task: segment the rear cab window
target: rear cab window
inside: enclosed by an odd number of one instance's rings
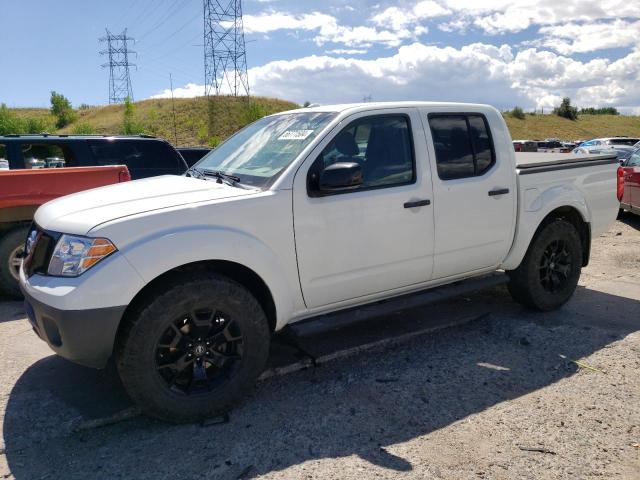
[[[495,151],[488,124],[484,115],[472,113],[466,114],[451,113],[451,114],[432,113],[427,116],[432,136],[436,157],[437,172],[440,179],[449,180],[481,176],[495,164]]]

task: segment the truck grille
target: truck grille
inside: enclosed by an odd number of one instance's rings
[[[34,223],[30,229],[26,240],[24,266],[26,276],[29,277],[36,273],[41,274],[46,274],[50,259],[60,234],[58,233],[46,231],[40,228]]]

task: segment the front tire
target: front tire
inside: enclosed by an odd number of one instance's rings
[[[3,234],[2,238],[0,238],[0,293],[8,295],[14,298],[19,298],[21,294],[19,287],[19,271],[26,238],[28,231],[28,226],[22,226],[13,229]]]
[[[573,295],[581,273],[583,254],[582,246],[578,232],[572,224],[563,220],[555,220],[545,225],[536,233],[522,262],[518,268],[507,272],[510,279],[508,289],[512,297],[520,303],[530,308],[542,311],[549,311],[559,308]]]
[[[163,420],[176,423],[195,421],[226,412],[246,394],[265,367],[269,351],[270,333],[266,316],[259,303],[247,289],[226,277],[215,274],[200,273],[195,275],[177,277],[125,324],[116,347],[116,359],[118,371],[127,392],[145,414]]]

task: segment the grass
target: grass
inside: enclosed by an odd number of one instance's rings
[[[594,115],[580,115],[575,122],[555,115],[533,115],[527,114],[522,121],[507,114],[505,118],[513,139],[522,139],[539,140],[547,138],[557,138],[570,141],[577,140],[583,140],[600,137],[623,136],[640,137],[640,117],[636,116]]]
[[[172,102],[168,99],[147,100],[135,103],[134,120],[145,133],[165,138],[180,146],[215,145],[248,123],[264,115],[299,107],[294,103],[273,98],[257,97],[248,98],[244,97],[200,97],[192,99],[175,99],[176,121],[176,132],[174,132]],[[519,119],[507,114],[503,114],[513,139],[533,139],[556,138],[571,140],[613,136],[640,136],[640,116],[580,115],[576,122],[553,115],[536,115],[526,114],[524,119]],[[81,131],[89,131],[99,134],[118,134],[122,132],[123,104],[77,109],[77,120],[59,131],[54,130],[55,120],[48,109],[23,108],[11,109],[19,117],[40,119],[46,124],[48,133],[70,134]]]

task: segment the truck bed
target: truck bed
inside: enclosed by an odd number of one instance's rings
[[[551,153],[523,152],[516,152],[516,168],[523,174],[537,172],[557,170],[614,163],[618,162],[616,153],[596,154]]]

